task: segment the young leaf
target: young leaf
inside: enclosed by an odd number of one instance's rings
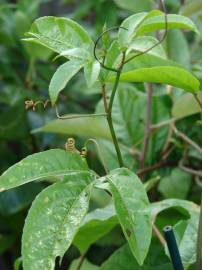
[[[73,242],[76,247],[78,248],[81,253],[84,253],[90,246],[92,244],[111,231],[113,227],[117,224],[117,220],[114,208],[110,205],[106,207],[101,209],[97,209],[87,214],[82,225],[79,230]]]
[[[89,48],[91,51],[93,47],[93,43],[87,32],[77,23],[70,19],[64,18],[59,18],[50,16],[46,16],[36,20],[32,25],[29,32],[27,34],[29,38],[24,40],[28,41],[35,42],[47,47],[55,52],[60,53],[68,49],[81,47],[84,48]]]
[[[142,23],[137,30],[137,31],[135,34],[136,36],[146,34],[144,33],[152,32],[165,29],[165,17],[163,13],[162,14],[162,15],[155,16],[151,16],[143,21]],[[180,29],[191,30],[197,33],[199,33],[199,32],[195,25],[189,18],[179,15],[172,14],[168,14],[168,29],[172,29],[176,28]]]
[[[84,67],[84,74],[86,82],[88,87],[92,87],[93,84],[97,81],[100,71],[100,64],[96,61],[89,61],[91,62],[87,62]]]
[[[56,102],[59,94],[61,90],[63,90],[71,78],[84,66],[84,62],[79,60],[71,60],[60,66],[54,74],[51,80],[49,87],[49,93],[52,105],[55,105]]]
[[[88,169],[86,162],[82,159],[80,155],[62,150],[57,149],[50,150],[34,154],[29,156],[12,166],[0,176],[0,191],[4,191],[24,184],[32,181],[39,180],[56,176],[61,178],[69,173],[74,173],[78,172],[87,171]]]
[[[110,190],[112,194],[118,218],[122,228],[125,236],[129,244],[131,250],[138,263],[142,265],[148,252],[151,240],[152,228],[151,218],[151,214],[149,208],[149,203],[147,195],[143,185],[138,177],[133,173],[129,170],[125,168],[121,168],[113,171],[106,177],[109,182],[110,186]]]
[[[146,11],[141,13],[135,14],[131,16],[124,20],[122,24],[121,25],[118,35],[118,39],[119,43],[122,48],[126,48],[130,43],[132,39],[134,32],[140,23],[144,20],[147,15]]]
[[[93,180],[90,174],[76,174],[74,175],[69,175],[64,182],[62,181],[50,186],[44,190],[38,195],[31,208],[26,219],[22,239],[22,247],[23,267],[24,269],[35,270],[41,269],[46,270],[54,270],[56,256],[62,258],[65,252],[71,244],[75,235],[79,228],[88,209],[91,189]]]
[[[179,67],[169,66],[160,66],[156,67],[141,68],[131,71],[122,73],[120,79],[121,81],[128,82],[142,82],[159,83],[166,84],[181,88],[189,92],[195,93],[199,90],[200,84],[200,82],[190,73],[184,69]]]

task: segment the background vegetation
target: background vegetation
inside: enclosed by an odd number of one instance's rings
[[[0,9],[0,142],[1,163],[0,172],[4,171],[10,166],[30,154],[53,148],[63,148],[68,137],[76,137],[76,147],[81,150],[86,138],[95,138],[101,146],[102,153],[110,169],[114,169],[118,166],[114,148],[104,121],[100,120],[77,119],[73,120],[57,120],[55,110],[49,106],[44,110],[41,104],[37,105],[34,111],[25,109],[25,100],[44,101],[48,99],[48,86],[51,78],[57,67],[63,62],[63,58],[55,59],[55,55],[49,50],[38,45],[28,44],[23,41],[24,33],[28,31],[32,22],[38,17],[46,15],[53,15],[69,17],[81,23],[91,34],[95,41],[102,31],[105,23],[109,27],[119,25],[122,20],[131,14],[143,11],[149,11],[155,7],[160,8],[156,1],[143,0],[139,1],[133,0],[81,0],[57,0],[53,1],[27,0],[9,1],[1,0]],[[153,129],[143,161],[145,135],[148,135],[145,125],[148,119],[148,102],[147,92],[143,84],[126,84],[122,83],[115,101],[113,116],[117,133],[126,165],[139,175],[148,186],[150,202],[154,202],[166,199],[184,199],[200,204],[201,192],[202,138],[201,133],[202,129],[201,108],[192,95],[176,88],[165,85],[152,84],[152,107],[150,112]],[[40,182],[28,184],[0,194],[0,269],[5,270],[13,269],[13,265],[16,259],[20,257],[21,236],[25,218],[31,203],[37,194],[50,183]],[[169,13],[178,13],[189,17],[196,23],[201,35],[179,30],[169,30],[167,37],[163,45],[169,58],[181,64],[202,82],[202,5],[200,0],[189,1],[167,0],[166,5]],[[67,86],[60,96],[58,107],[61,114],[76,113],[91,113],[99,110],[101,97],[100,88],[96,85],[91,88],[87,86],[82,74],[79,73]],[[157,226],[160,231],[167,224],[175,225],[181,244],[180,249],[183,254],[193,251],[193,245],[187,246],[185,239],[194,238],[193,229],[196,236],[197,228],[191,227],[187,213],[179,211],[178,207],[173,207],[159,214],[157,221]],[[90,247],[85,257],[93,264],[99,266],[117,249],[125,242],[119,226],[110,226],[106,234]],[[105,173],[97,154],[96,148],[92,145],[87,157],[89,166],[101,175]],[[95,190],[90,209],[106,206],[110,198]],[[72,262],[80,256],[76,247],[72,246],[65,256],[62,268],[66,270]],[[155,236],[152,243],[157,246],[154,258],[155,264],[163,251]],[[177,119],[176,126],[168,125],[173,118]],[[84,270],[90,270],[91,266],[86,262]],[[188,266],[192,267],[195,261],[190,259]],[[202,103],[202,91],[197,96]],[[157,124],[164,122],[162,127]],[[166,268],[157,269],[170,269],[168,264]],[[111,266],[109,262],[105,269]],[[72,270],[77,268],[72,264]],[[163,254],[166,266],[167,261]]]

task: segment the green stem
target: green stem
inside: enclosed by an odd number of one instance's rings
[[[117,73],[116,78],[112,92],[110,99],[108,110],[107,119],[110,131],[115,148],[116,151],[119,164],[120,167],[122,167],[124,166],[122,157],[120,149],[116,135],[113,124],[112,115],[112,108],[115,96],[119,83],[121,72],[121,67],[120,69]]]
[[[201,195],[201,200],[200,215],[199,222],[198,233],[197,242],[196,257],[196,270],[201,270],[202,268],[201,262],[202,246],[202,197]]]

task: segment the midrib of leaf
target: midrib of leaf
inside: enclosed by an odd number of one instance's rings
[[[48,39],[49,41],[53,41],[59,44],[61,44],[67,46],[67,48],[73,48],[75,47],[71,45],[71,46],[67,43],[66,43],[63,41],[58,40],[53,38],[51,38],[47,36],[44,36],[46,35],[39,33],[41,34],[37,34],[31,33],[31,35],[40,40],[40,36],[41,37],[45,39]]]
[[[116,190],[119,195],[120,200],[122,203],[122,205],[125,209],[128,214],[129,220],[129,222],[132,228],[134,225],[129,212],[127,209],[127,205],[126,207],[123,197],[122,198],[121,194],[117,188],[116,185],[115,186],[111,178],[109,176],[107,177],[110,181],[110,184],[112,184]],[[138,254],[138,258],[140,255],[138,251],[138,248],[137,250]],[[136,243],[136,238],[134,237],[134,239]],[[134,236],[134,230],[132,233],[133,235]],[[117,214],[117,216],[119,220],[119,216]],[[129,236],[128,238],[130,238]]]
[[[41,174],[40,176],[36,177],[25,178],[29,181],[34,181],[42,178],[51,177],[56,175],[59,176],[64,176],[68,174],[66,173],[89,173],[89,171],[77,170],[59,170],[61,171],[57,171],[57,173],[53,173],[55,172],[48,174],[50,173]],[[8,173],[8,170],[7,171]]]
[[[64,176],[68,174],[69,174],[73,173],[71,174],[77,173],[75,174],[89,173],[89,171],[75,170],[61,170],[54,174],[54,171],[53,173],[49,173],[41,174],[40,176],[36,177],[30,177],[25,179],[27,179],[26,182],[27,183],[38,180],[47,178],[48,177],[60,176]],[[21,184],[17,186],[20,186],[26,184],[24,183]]]
[[[54,234],[53,232],[54,241],[53,239],[54,245],[54,247],[52,251],[48,257],[49,260],[53,260],[52,259],[55,255],[55,251],[56,243],[61,242],[58,239],[58,235],[60,234],[60,231],[62,227],[63,227],[68,216],[71,211],[74,207],[74,206],[77,202],[78,201],[78,197],[80,197],[82,193],[85,193],[88,188],[89,190],[90,185],[92,185],[92,183],[91,183],[85,187],[80,193],[79,196],[76,197],[73,201],[69,209],[69,211],[67,207],[64,209],[68,210],[66,214],[64,214],[64,216],[61,222],[58,227],[59,227],[57,231],[59,232],[59,233],[55,232]],[[77,231],[78,233],[79,228],[77,228],[77,230],[75,233],[76,236]],[[90,200],[90,197],[89,198]]]

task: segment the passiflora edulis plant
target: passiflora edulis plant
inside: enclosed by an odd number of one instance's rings
[[[73,121],[79,118],[87,119],[85,125],[97,125],[98,121],[105,131],[103,136],[113,143],[118,163],[117,168],[110,169],[110,160],[104,160],[101,149],[103,144],[91,139],[98,149],[98,155],[106,173],[100,176],[88,166],[86,159],[88,141],[81,151],[76,148],[74,139],[69,139],[66,144],[66,149],[53,149],[31,155],[14,165],[4,172],[0,178],[0,192],[34,181],[48,180],[53,179],[54,183],[43,190],[35,199],[28,213],[24,227],[22,239],[22,258],[24,270],[54,270],[56,257],[62,258],[72,244],[76,246],[83,256],[90,246],[119,224],[126,239],[125,244],[117,251],[99,268],[105,270],[115,267],[119,269],[172,269],[169,259],[164,256],[163,248],[158,250],[156,242],[152,238],[152,230],[162,242],[162,237],[155,223],[156,216],[164,210],[171,207],[180,208],[190,216],[190,222],[179,224],[176,229],[178,233],[182,226],[184,231],[198,227],[199,207],[189,202],[178,200],[170,200],[154,203],[149,202],[147,192],[156,180],[155,178],[145,184],[140,177],[145,168],[146,155],[150,133],[156,131],[161,125],[151,127],[149,109],[151,105],[152,91],[152,84],[164,84],[179,88],[192,94],[201,105],[197,97],[200,84],[196,77],[188,70],[178,63],[168,59],[162,44],[169,29],[182,29],[198,33],[196,26],[190,19],[181,15],[167,14],[159,10],[154,11],[137,13],[125,19],[120,26],[104,30],[95,43],[85,29],[76,22],[70,19],[49,16],[37,19],[26,34],[25,42],[36,43],[46,47],[56,53],[58,58],[62,58],[64,62],[55,72],[50,82],[49,93],[51,104],[56,110],[58,117],[62,121]],[[124,159],[122,138],[117,133],[117,123],[123,123],[121,117],[113,118],[113,109],[116,109],[116,94],[118,95],[123,108],[123,118],[127,113],[127,109],[134,107],[133,84],[129,83],[145,83],[146,92],[148,96],[148,119],[142,151],[140,155],[140,166],[139,170],[130,167]],[[88,115],[84,114],[76,115],[60,116],[56,104],[60,93],[74,76],[82,69],[86,82],[89,88],[99,83],[103,103],[99,104],[95,113]],[[96,188],[113,198],[109,205],[102,209],[92,211],[88,213],[90,200]],[[183,263],[186,269],[197,260],[195,249],[196,235],[194,235],[191,255],[181,254]],[[174,133],[185,140],[189,139],[180,133],[175,126],[175,120],[171,119],[169,123]],[[26,102],[26,106],[35,108],[37,104],[33,102]],[[124,101],[124,90],[131,95],[128,99]],[[133,139],[129,138],[127,143],[134,143]],[[160,38],[155,37],[154,32],[159,34]],[[111,32],[116,33],[111,39]],[[138,107],[145,106],[144,102]]]

